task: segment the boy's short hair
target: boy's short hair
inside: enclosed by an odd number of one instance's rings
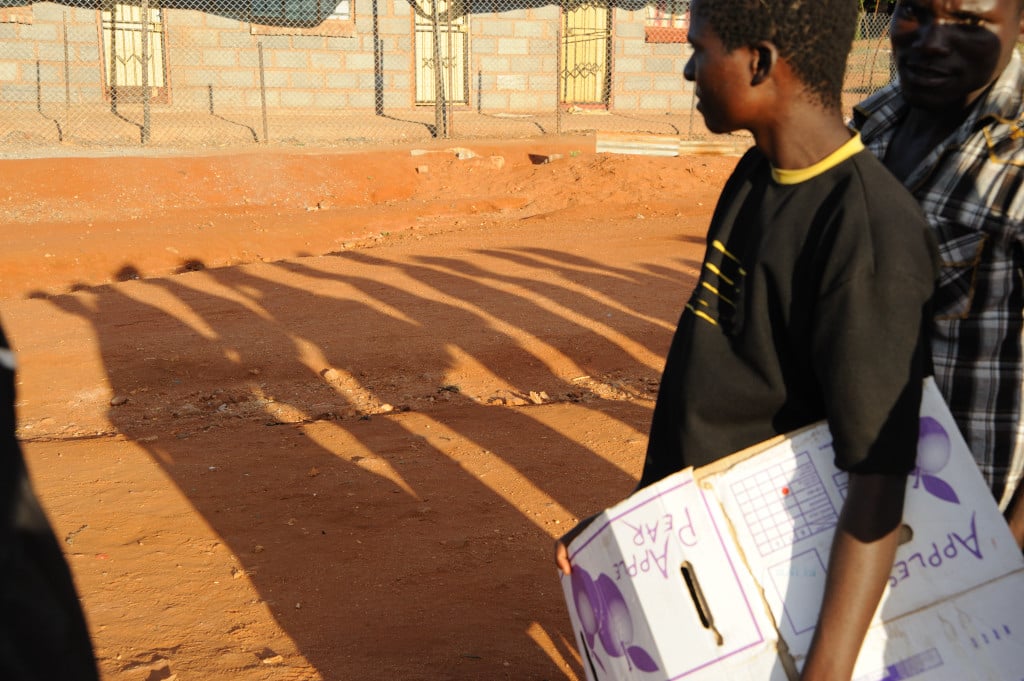
[[[728,51],[762,41],[770,41],[778,48],[780,57],[785,60],[821,103],[832,108],[841,109],[841,93],[847,58],[851,49],[858,16],[858,0],[695,0],[692,8],[694,13],[708,21]]]

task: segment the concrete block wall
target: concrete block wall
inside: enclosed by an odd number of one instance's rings
[[[168,46],[171,70],[172,99],[175,105],[194,106],[208,104],[212,92],[215,106],[229,109],[258,107],[264,95],[268,108],[344,110],[353,109],[373,109],[378,87],[382,95],[395,87],[408,88],[407,72],[411,61],[406,54],[396,54],[394,50],[411,44],[411,18],[407,3],[380,3],[376,38],[373,33],[372,17],[357,17],[353,34],[348,36],[315,35],[311,32],[262,31],[246,22],[223,18],[191,10],[166,10],[167,31],[175,36]],[[380,80],[375,76],[374,39],[380,41],[384,51]],[[266,95],[260,93],[261,81]]]
[[[200,110],[259,106],[260,100],[260,48],[262,44],[267,105],[277,107],[367,108],[368,84],[371,111],[376,87],[386,103],[408,106],[412,104],[412,16],[407,1],[378,3],[377,36],[383,51],[380,78],[375,77],[373,17],[358,17],[352,36],[286,35],[277,30],[264,35],[247,22],[193,10],[163,9],[169,101],[155,106]],[[0,8],[0,105],[48,103],[76,105],[107,103],[99,10],[90,8],[68,7],[52,3],[38,3],[18,8],[18,15]]]
[[[470,18],[470,83],[473,106],[485,112],[509,112],[552,111],[556,108],[558,93],[558,31],[561,13],[556,5],[532,8],[475,13]]]
[[[693,50],[685,43],[646,43],[645,32],[646,9],[631,11],[616,8],[613,19],[613,43],[612,110],[667,114],[690,110],[693,96],[692,84],[685,81],[682,71]]]
[[[373,110],[379,96],[385,108],[408,109],[414,105],[413,13],[407,0],[378,0],[376,18],[369,14],[370,3],[353,2],[356,15],[351,35],[314,35],[312,31],[287,31],[254,27],[246,21],[196,10],[164,9],[168,101],[153,106],[214,114],[259,107],[264,98],[270,109]],[[99,10],[45,2],[0,11],[0,104],[56,106],[106,103]],[[469,108],[486,112],[554,111],[558,101],[558,33],[562,14],[556,4],[505,9],[502,2],[477,0],[469,19]],[[643,10],[614,9],[611,106],[616,111],[670,112],[690,108],[692,90],[681,75],[689,51],[685,45],[645,43]],[[260,49],[266,93],[261,95]],[[379,64],[375,58],[375,42],[380,46]]]
[[[45,108],[86,103],[99,103],[104,101],[99,25],[96,11],[47,3],[40,3],[16,8],[4,8],[0,13],[0,81],[0,103],[14,103],[40,105]]]

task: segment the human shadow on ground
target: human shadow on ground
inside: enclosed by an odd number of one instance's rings
[[[50,298],[52,304],[91,323],[113,394],[132,395],[131,403],[108,410],[114,428],[146,450],[233,552],[283,630],[324,678],[472,679],[509,678],[565,678],[564,663],[540,649],[546,640],[568,661],[576,654],[550,554],[551,537],[562,533],[565,513],[578,517],[597,511],[593,498],[607,494],[607,505],[629,493],[636,479],[606,457],[609,449],[635,447],[638,468],[651,405],[624,390],[610,398],[571,380],[578,366],[596,377],[606,368],[628,376],[656,377],[657,371],[593,326],[597,319],[632,343],[671,333],[661,321],[677,312],[628,304],[634,311],[607,322],[600,314],[616,298],[620,277],[592,281],[593,295],[544,286],[551,307],[532,300],[539,292],[529,279],[435,257],[414,265],[359,253],[339,258],[195,272],[164,279],[128,282]],[[514,400],[545,392],[558,409],[573,410],[583,433],[568,433],[546,424],[543,412]],[[583,434],[612,420],[621,442],[587,442]],[[558,362],[533,354],[525,337],[547,342]],[[491,375],[494,385],[458,385],[461,374]],[[412,280],[425,292],[413,294],[402,285]],[[591,350],[596,358],[589,363],[576,359]],[[664,284],[661,276],[648,276],[650,286]]]

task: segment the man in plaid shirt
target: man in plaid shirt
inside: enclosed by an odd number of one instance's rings
[[[1020,484],[1024,463],[1024,355],[1021,348],[1024,329],[1024,88],[1024,66],[1015,45],[1022,26],[1022,0],[901,0],[892,19],[892,43],[899,79],[856,107],[852,126],[861,131],[863,141],[916,196],[939,240],[942,266],[935,302],[936,308],[932,342],[935,376],[984,475],[1005,513],[1018,543],[1024,546],[1024,487]]]

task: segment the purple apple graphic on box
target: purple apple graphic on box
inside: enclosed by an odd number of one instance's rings
[[[913,488],[923,487],[925,491],[942,500],[959,505],[959,499],[952,487],[937,475],[949,462],[951,455],[951,443],[948,433],[938,421],[930,417],[921,417],[920,422],[916,467],[913,472],[915,479]]]
[[[600,660],[595,642],[599,641],[606,654],[612,657],[625,657],[630,669],[634,667],[645,672],[658,671],[658,666],[650,654],[640,647],[632,644],[634,636],[634,624],[624,597],[614,581],[604,573],[599,574],[595,581],[584,568],[574,565],[571,575],[573,598],[587,652],[587,660],[605,670],[604,664]]]

